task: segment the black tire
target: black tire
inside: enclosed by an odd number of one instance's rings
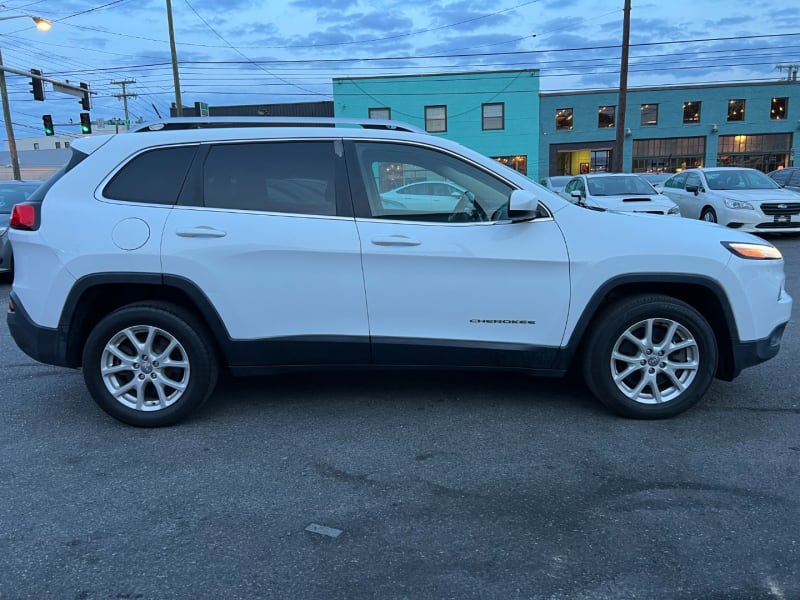
[[[586,337],[582,355],[584,379],[592,393],[610,410],[625,417],[641,419],[656,419],[672,417],[690,408],[700,400],[712,383],[718,364],[718,349],[713,331],[703,316],[688,304],[668,296],[658,295],[640,295],[623,299],[609,306],[595,317],[595,324]],[[668,343],[679,348],[670,350]],[[650,334],[646,332],[650,322]],[[640,343],[632,342],[635,337]]]
[[[83,374],[88,389],[95,402],[108,414],[127,424],[142,427],[154,427],[172,425],[184,419],[210,396],[216,384],[218,373],[217,357],[207,330],[190,312],[172,304],[155,302],[143,302],[126,306],[114,311],[101,320],[90,333],[83,350]],[[133,345],[132,338],[139,343],[138,349]]]
[[[701,220],[712,223],[717,223],[718,221],[716,213],[713,208],[708,207],[703,210],[701,214],[700,219]]]

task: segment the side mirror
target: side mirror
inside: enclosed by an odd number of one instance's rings
[[[579,200],[582,198],[582,194],[580,190],[573,190],[570,194],[570,196]]]
[[[534,192],[527,190],[514,190],[511,194],[509,201],[508,215],[512,222],[527,221],[535,219],[539,216],[539,201]]]
[[[695,185],[690,185],[685,188],[687,192],[695,193],[693,195],[697,196],[699,192],[699,187]]]

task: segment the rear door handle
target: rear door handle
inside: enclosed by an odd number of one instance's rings
[[[420,241],[401,235],[389,235],[387,236],[378,236],[371,239],[371,244],[379,246],[417,246],[421,244]]]
[[[197,238],[220,238],[226,236],[226,232],[206,226],[199,226],[197,227],[177,230],[176,234],[180,237]]]

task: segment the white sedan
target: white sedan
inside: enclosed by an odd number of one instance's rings
[[[765,232],[800,232],[800,194],[783,188],[762,172],[754,169],[733,167],[687,169],[664,182],[663,193],[679,205],[682,216],[721,224],[727,227],[752,233]]]
[[[561,195],[572,202],[590,208],[620,212],[681,216],[677,205],[656,190],[652,185],[639,175],[633,174],[588,174],[574,177],[565,187]]]
[[[416,212],[449,212],[454,208],[467,190],[449,181],[426,180],[412,183],[381,193],[381,201],[384,208],[408,210]]]

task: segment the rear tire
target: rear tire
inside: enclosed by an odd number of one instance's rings
[[[151,427],[172,425],[182,420],[201,405],[213,391],[218,375],[217,359],[207,329],[188,311],[168,303],[144,302],[123,307],[111,313],[99,322],[90,333],[83,350],[83,374],[88,389],[95,402],[108,414],[121,421],[134,426]]]
[[[623,299],[611,305],[595,317],[596,325],[587,336],[582,357],[584,378],[591,392],[613,412],[626,417],[641,419],[656,419],[672,417],[688,409],[699,401],[712,383],[718,364],[718,349],[712,329],[703,316],[688,304],[668,296],[658,295],[643,295]]]

